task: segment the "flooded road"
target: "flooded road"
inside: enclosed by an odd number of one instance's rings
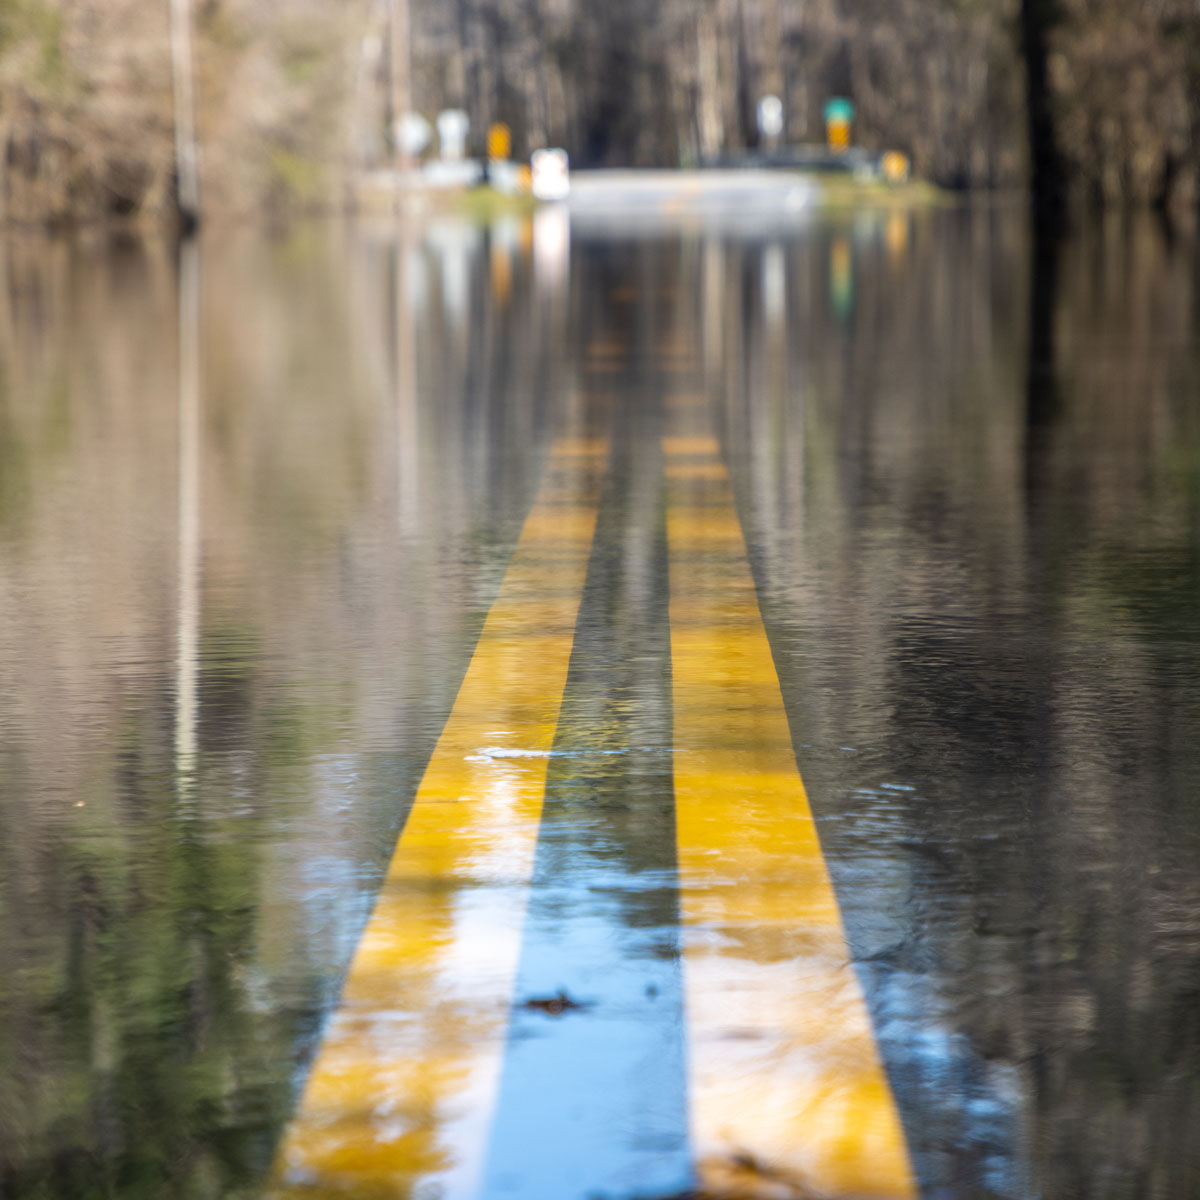
[[[1150,221],[1083,227],[1059,244],[1035,243],[1020,212],[702,213],[627,223],[542,209],[531,222],[208,231],[196,246],[12,238],[0,245],[0,672],[0,1196],[7,1197],[749,1197],[1183,1197],[1200,1194],[1200,427],[1197,246]]]

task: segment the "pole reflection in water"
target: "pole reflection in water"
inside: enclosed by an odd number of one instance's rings
[[[185,238],[180,245],[178,275],[178,403],[179,407],[178,596],[175,756],[180,791],[192,784],[196,752],[197,684],[199,637],[201,548],[200,448],[201,413],[200,358],[200,278],[199,249],[194,237]]]
[[[398,520],[400,531],[406,535],[414,534],[419,520],[420,472],[420,437],[415,329],[413,307],[422,305],[424,278],[419,273],[418,260],[406,228],[397,231],[392,252],[393,274],[391,287],[394,309],[393,365],[396,415]]]

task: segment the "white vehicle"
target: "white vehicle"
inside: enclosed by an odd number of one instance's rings
[[[539,149],[532,154],[530,162],[531,172],[531,190],[534,197],[540,200],[549,201],[563,200],[568,196],[570,188],[569,179],[568,156],[565,150],[556,149]]]

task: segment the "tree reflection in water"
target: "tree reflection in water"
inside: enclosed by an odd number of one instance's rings
[[[191,788],[177,787],[180,367],[175,257],[166,247],[11,239],[0,250],[0,808],[7,834],[0,846],[0,1192],[9,1197],[255,1193],[533,495],[556,420],[583,410],[637,423],[667,392],[710,408],[721,432],[797,751],[918,1173],[934,1195],[1193,1195],[1200,1187],[1191,1134],[1200,1121],[1200,827],[1194,804],[1200,767],[1200,428],[1195,245],[1149,221],[1086,225],[1048,254],[1033,253],[1023,214],[994,209],[853,214],[773,229],[663,227],[633,235],[555,227],[298,228],[282,236],[208,230],[199,249],[195,742]],[[632,597],[661,589],[661,535],[637,530],[606,548]],[[639,512],[652,513],[657,455],[630,453]],[[607,377],[599,348],[618,332],[626,355]],[[593,604],[599,646],[623,605]]]

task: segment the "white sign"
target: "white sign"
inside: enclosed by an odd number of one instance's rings
[[[438,114],[436,121],[441,157],[445,159],[462,159],[465,154],[467,133],[469,129],[469,120],[465,112],[455,109],[447,109]]]
[[[427,120],[419,113],[410,112],[405,114],[396,121],[396,145],[403,155],[412,158],[419,156],[429,145],[432,137],[432,128]]]
[[[538,149],[531,157],[531,190],[534,197],[540,200],[552,201],[565,199],[569,193],[568,157],[566,151],[561,149]]]
[[[766,139],[776,139],[783,131],[783,106],[781,100],[776,95],[767,95],[760,99],[757,111],[759,133]]]

